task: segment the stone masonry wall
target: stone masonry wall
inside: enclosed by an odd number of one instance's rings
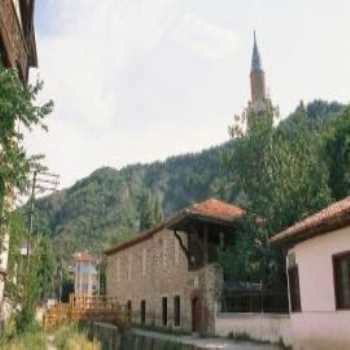
[[[215,324],[216,300],[220,292],[220,285],[218,281],[222,280],[222,271],[217,265],[208,265],[195,271],[188,271],[188,261],[173,232],[163,229],[148,239],[108,256],[107,261],[107,295],[117,297],[122,305],[126,305],[128,301],[132,301],[132,321],[139,324],[141,320],[140,309],[142,300],[146,301],[146,326],[163,327],[162,318],[162,298],[167,296],[168,322],[165,328],[192,331],[192,299],[196,297],[200,299],[200,303],[199,330],[204,333],[214,333]],[[180,326],[174,326],[174,296],[180,296]],[[186,245],[187,245],[187,236],[183,233],[179,233]]]

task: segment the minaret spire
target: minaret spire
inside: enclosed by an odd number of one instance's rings
[[[256,35],[256,31],[254,29],[254,43],[253,50],[252,61],[251,72],[258,71],[262,71],[262,66],[261,59],[257,43]]]
[[[270,120],[273,125],[273,119],[278,117],[278,107],[273,106],[272,102],[267,92],[265,78],[265,73],[262,66],[262,62],[259,50],[258,48],[256,31],[254,29],[253,36],[253,48],[252,55],[250,76],[251,98],[248,104],[248,106],[244,113],[244,117],[247,121],[247,128],[248,130],[252,128],[256,125],[256,121],[261,117],[269,118],[269,122]]]
[[[253,104],[257,103],[260,107],[261,104],[266,98],[265,74],[262,68],[261,58],[257,44],[256,33],[254,29],[254,41],[252,59],[250,78],[251,78],[251,94],[252,98],[251,100]]]

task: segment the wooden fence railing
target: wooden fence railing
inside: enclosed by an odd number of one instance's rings
[[[69,299],[69,303],[58,303],[51,307],[44,315],[43,322],[45,328],[50,328],[64,323],[84,321],[100,321],[112,323],[124,328],[128,325],[128,316],[125,308],[122,307],[118,302],[116,298],[110,298],[102,296],[100,297],[92,296],[94,297],[86,296],[76,296],[72,294]]]

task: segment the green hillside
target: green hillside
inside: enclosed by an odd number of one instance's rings
[[[104,167],[97,170],[87,177],[79,181],[73,186],[37,201],[36,205],[35,226],[36,231],[44,232],[54,239],[58,252],[67,257],[75,250],[88,249],[97,253],[112,244],[130,237],[138,232],[140,217],[140,207],[144,192],[149,191],[153,197],[159,199],[164,215],[168,216],[175,211],[194,202],[203,200],[211,196],[220,197],[230,201],[234,200],[244,205],[244,196],[239,196],[239,189],[233,189],[228,186],[221,168],[223,152],[228,149],[235,146],[233,142],[229,142],[195,154],[188,154],[169,158],[163,162],[156,162],[149,164],[137,164],[128,166],[119,170]],[[339,114],[344,108],[341,104],[316,101],[307,106],[307,114],[310,121],[310,126],[321,128]],[[280,123],[280,128],[286,128],[292,133],[297,132],[292,115]]]
[[[87,248],[99,252],[110,244],[129,237],[138,231],[140,215],[139,210],[140,201],[145,190],[150,190],[153,196],[159,198],[165,216],[196,201],[200,201],[217,194],[216,182],[220,176],[221,154],[231,143],[227,143],[221,146],[215,147],[197,154],[189,154],[170,158],[163,162],[156,162],[144,165],[138,164],[128,166],[119,170],[105,167],[97,170],[87,177],[79,181],[73,186],[37,201],[35,218],[36,230],[50,235],[57,243],[57,248],[67,255],[77,249]]]

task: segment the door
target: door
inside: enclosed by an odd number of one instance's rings
[[[199,332],[200,328],[201,318],[201,305],[200,300],[198,297],[194,297],[192,300],[192,308],[191,306],[192,312],[192,332],[196,333]]]

